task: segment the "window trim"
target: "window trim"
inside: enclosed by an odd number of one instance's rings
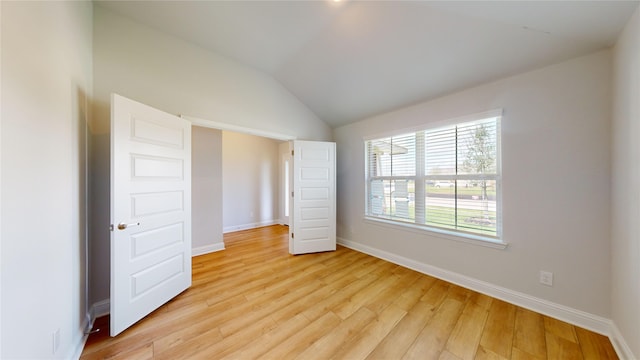
[[[501,144],[503,113],[503,108],[458,117],[414,127],[395,130],[363,137],[365,170],[364,175],[365,189],[364,220],[372,224],[415,232],[423,234],[427,233],[435,237],[453,240],[499,249],[504,249],[509,245],[503,239],[502,204],[502,164]],[[448,229],[431,226],[415,221],[411,222],[376,216],[369,214],[370,204],[370,186],[371,178],[369,172],[369,155],[366,143],[371,140],[376,140],[381,138],[397,136],[409,133],[415,133],[431,131],[446,127],[493,117],[498,117],[496,147],[496,175],[489,175],[488,178],[496,181],[497,200],[496,205],[496,236],[487,236],[477,233],[454,229]],[[416,176],[384,176],[376,177],[377,179],[388,178],[393,181],[402,178],[413,179],[416,184],[419,180],[434,179],[440,177],[450,179],[451,175],[428,175],[416,173]],[[484,175],[456,175],[458,181],[466,177],[476,179]]]

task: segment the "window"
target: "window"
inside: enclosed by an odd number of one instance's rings
[[[409,224],[491,241],[499,241],[501,234],[501,222],[500,189],[501,185],[500,162],[500,128],[501,110],[467,117],[437,128],[427,128],[401,134],[365,140],[366,162],[366,183],[367,193],[366,216],[371,219],[389,220],[402,224]]]

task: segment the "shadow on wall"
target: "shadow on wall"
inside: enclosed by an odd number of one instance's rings
[[[88,249],[88,232],[89,226],[88,222],[89,212],[88,201],[89,197],[88,174],[88,135],[89,109],[89,99],[84,89],[79,85],[74,83],[71,88],[72,109],[71,113],[73,126],[76,132],[77,139],[74,143],[78,166],[77,175],[71,187],[77,191],[73,206],[76,210],[72,211],[77,217],[72,225],[77,232],[78,243],[73,245],[73,250],[76,255],[71,258],[75,260],[72,265],[74,269],[73,274],[77,274],[79,287],[77,298],[73,299],[74,304],[72,308],[77,311],[77,322],[72,325],[84,329],[90,320],[86,318],[90,306],[89,295],[88,268],[89,264]]]
[[[99,101],[93,101],[91,117],[93,121],[89,122],[89,200],[88,204],[89,222],[89,305],[109,298],[110,280],[110,234],[109,230],[110,216],[110,104]]]

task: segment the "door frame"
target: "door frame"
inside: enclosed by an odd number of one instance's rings
[[[278,199],[279,203],[279,213],[280,223],[289,227],[290,221],[289,221],[292,203],[291,202],[292,169],[291,142],[287,141],[279,145],[279,155],[280,159],[279,166],[279,195]]]
[[[292,185],[292,165],[290,153],[291,153],[291,140],[297,140],[297,136],[268,131],[226,123],[185,115],[180,115],[181,118],[191,121],[192,126],[197,126],[225,131],[229,131],[262,137],[285,142],[288,144],[286,154],[289,154],[289,184]],[[282,162],[285,154],[281,148],[279,148],[279,180],[280,195],[278,197],[279,212],[280,222],[284,225],[289,225],[289,219],[284,219],[284,208],[286,202],[284,196],[284,172]],[[292,202],[289,200],[289,215],[291,212]],[[282,143],[280,146],[284,146]]]

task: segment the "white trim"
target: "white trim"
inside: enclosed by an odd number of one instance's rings
[[[103,316],[110,314],[110,299],[106,299],[101,301],[94,303],[88,313],[86,314],[84,323],[82,327],[82,336],[73,350],[72,355],[63,358],[74,359],[80,359],[90,332],[96,319]]]
[[[609,337],[615,350],[617,354],[620,359],[636,359],[640,358],[640,357],[634,355],[631,349],[626,342],[620,331],[614,322],[612,322],[611,327],[611,334]]]
[[[220,122],[183,115],[180,115],[180,117],[189,121],[195,126],[198,126],[215,129],[226,131],[230,131],[252,135],[284,141],[295,140],[297,136],[291,135],[283,134],[262,130],[256,129]]]
[[[338,238],[338,244],[367,254],[452,283],[519,306],[564,321],[606,336],[610,336],[612,325],[611,320],[579,310],[528,295],[463,275],[420,262],[342,238]]]
[[[226,233],[238,231],[251,229],[268,226],[281,224],[279,219],[274,219],[276,220],[269,220],[260,222],[244,224],[224,227],[223,229],[223,233]]]
[[[89,335],[88,332],[91,328],[93,321],[89,313],[86,313],[85,320],[83,324],[79,333],[81,335],[73,348],[72,347],[71,355],[63,358],[74,359],[80,359],[83,350]]]
[[[91,323],[93,323],[97,318],[110,314],[110,299],[108,298],[93,304],[91,310]]]
[[[192,257],[193,257],[206,254],[223,250],[225,250],[225,247],[224,242],[220,242],[222,243],[217,243],[205,246],[194,248],[192,250]]]

